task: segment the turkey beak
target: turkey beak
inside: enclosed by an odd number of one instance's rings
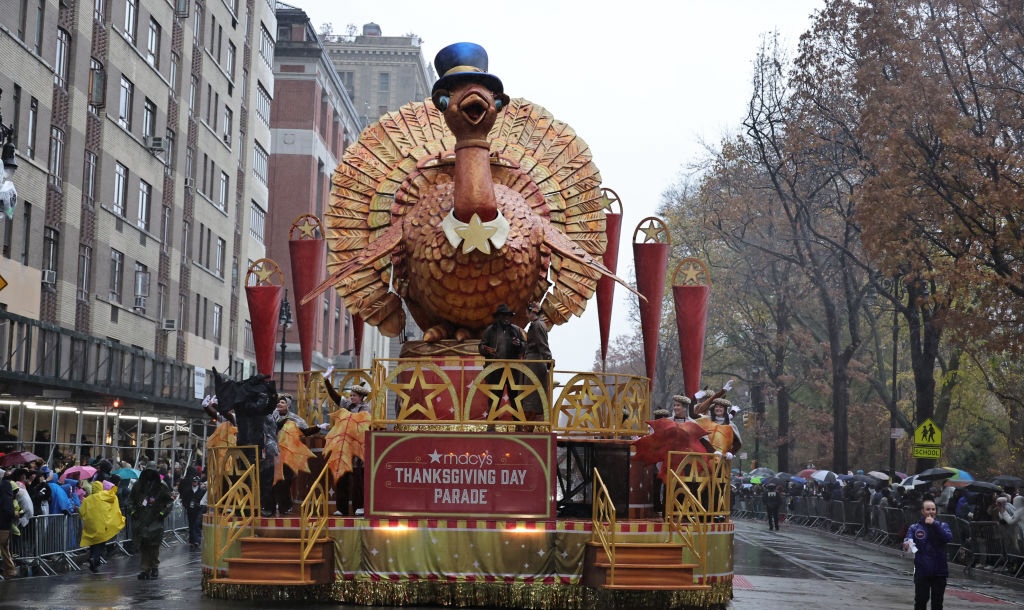
[[[474,125],[479,125],[486,117],[492,106],[491,102],[488,100],[477,91],[472,91],[459,101],[458,108],[459,113],[463,115],[469,124]]]

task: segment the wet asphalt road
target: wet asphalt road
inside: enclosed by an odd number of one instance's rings
[[[734,598],[729,610],[791,610],[829,607],[842,610],[865,609],[905,609],[913,607],[912,560],[896,551],[802,527],[783,525],[781,532],[769,532],[764,524],[741,520],[736,523]],[[258,608],[295,608],[301,605],[261,602],[233,602],[203,598],[199,585],[199,553],[189,551],[187,545],[175,543],[161,551],[160,580],[137,581],[138,558],[114,554],[97,575],[85,570],[54,576],[35,576],[0,582],[0,610],[104,608],[108,609],[161,610],[184,608],[195,610]],[[953,566],[945,607],[951,610],[1024,608],[1024,579],[992,578],[980,571],[972,578],[964,577],[959,567]],[[323,603],[323,608],[365,608],[360,606],[345,606]]]

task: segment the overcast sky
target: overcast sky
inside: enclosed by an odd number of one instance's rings
[[[426,60],[432,61],[437,51],[451,42],[470,41],[483,45],[489,54],[489,71],[501,79],[507,94],[537,103],[571,126],[588,144],[605,185],[622,198],[623,216],[618,275],[633,279],[631,236],[641,219],[654,214],[663,194],[703,152],[703,142],[713,144],[739,129],[751,92],[752,64],[764,34],[779,31],[784,45],[794,54],[799,36],[810,27],[810,14],[824,5],[824,0],[636,0],[613,3],[521,0],[503,3],[442,3],[419,0],[291,0],[287,3],[305,10],[318,32],[322,23],[331,23],[335,34],[344,34],[347,24],[377,23],[385,36],[419,35]],[[596,301],[591,300],[583,317],[551,330],[550,337],[557,370],[590,371],[600,344]],[[627,333],[628,291],[616,288],[611,337]],[[711,307],[717,296],[712,288]]]

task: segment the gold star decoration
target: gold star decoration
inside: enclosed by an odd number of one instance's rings
[[[450,405],[458,402],[454,392],[454,387],[449,378],[441,369],[430,363],[417,363],[411,366],[399,368],[395,373],[395,379],[406,379],[399,383],[389,383],[388,387],[395,392],[400,401],[400,406],[397,416],[399,420],[424,418],[432,420],[441,419],[435,411],[434,406],[434,398],[448,391]],[[431,377],[438,380],[433,382],[427,379],[426,369],[429,369]]]
[[[259,286],[268,283],[270,277],[273,273],[273,270],[267,266],[262,266],[256,269],[253,269],[253,272],[257,278]]]
[[[663,224],[654,219],[650,219],[645,223],[647,224],[639,229],[645,236],[645,243],[664,243],[667,236],[667,232]]]
[[[455,231],[458,236],[463,239],[462,250],[463,254],[478,250],[485,254],[490,254],[491,251],[489,239],[496,234],[498,228],[495,226],[488,226],[483,223],[477,214],[473,214],[468,224],[455,227]]]
[[[483,392],[491,406],[487,414],[486,421],[498,421],[505,415],[510,415],[513,421],[526,421],[527,417],[522,404],[523,399],[538,390],[536,386],[528,382],[522,383],[518,381],[519,371],[516,364],[499,361],[491,361],[486,364],[474,383],[476,389]],[[513,393],[518,394],[511,400],[503,404],[501,401],[506,387]],[[501,377],[496,383],[487,383],[487,376],[501,369]],[[473,402],[469,399],[467,405]]]
[[[687,285],[694,285],[701,284],[701,277],[703,273],[703,269],[691,262],[689,262],[682,267],[681,270],[683,274],[683,282]]]
[[[302,222],[294,227],[299,230],[300,235],[300,239],[312,239],[316,238],[316,231],[318,227],[318,223],[310,217],[305,217]]]
[[[618,199],[613,193],[610,189],[602,189],[602,195],[600,201],[600,208],[605,209],[611,211],[611,207]]]
[[[564,413],[569,418],[565,428],[571,430],[592,430],[604,427],[601,414],[610,412],[611,405],[606,388],[601,385],[594,376],[586,375],[578,375],[569,381],[567,390],[563,393],[559,407],[560,414]]]

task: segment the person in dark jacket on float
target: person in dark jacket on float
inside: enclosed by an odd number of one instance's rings
[[[942,610],[944,594],[948,575],[948,566],[946,558],[946,546],[953,538],[949,524],[936,520],[936,506],[933,500],[924,500],[921,510],[922,518],[916,523],[911,525],[903,542],[903,549],[914,553],[915,610],[925,610],[930,597],[932,610]]]

